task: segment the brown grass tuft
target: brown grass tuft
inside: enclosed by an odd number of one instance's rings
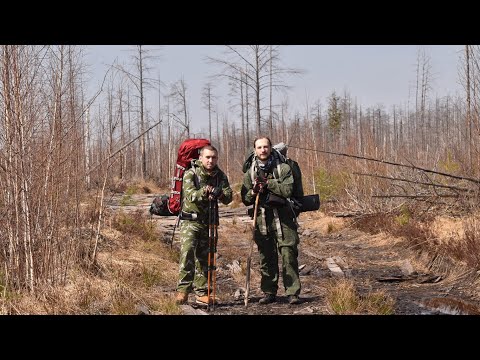
[[[154,223],[150,221],[146,218],[141,210],[131,213],[126,213],[121,211],[112,218],[112,227],[123,233],[127,235],[134,235],[145,241],[154,241],[159,239],[160,235],[157,231]]]
[[[382,213],[376,213],[372,214],[364,215],[355,220],[351,225],[352,227],[367,233],[374,235],[384,232],[391,228],[392,224],[392,219]]]
[[[334,314],[344,315],[348,314],[352,315],[359,314],[389,315],[394,313],[394,307],[395,301],[383,291],[378,291],[370,292],[365,295],[359,295],[355,289],[353,281],[348,279],[334,280],[327,284],[326,300],[328,306]]]
[[[408,209],[402,208],[399,212],[386,214],[380,213],[365,215],[357,219],[352,223],[352,227],[374,235],[384,232],[396,237],[403,237],[410,243],[409,247],[416,250],[429,250],[438,243],[432,229],[433,216],[424,216],[421,218],[413,212]]]
[[[150,180],[134,179],[128,181],[122,180],[115,178],[110,186],[110,190],[116,193],[123,193],[132,195],[135,194],[145,194],[158,193],[162,191],[159,187],[154,180],[148,179]]]
[[[466,220],[463,225],[463,235],[449,241],[443,244],[444,252],[455,259],[463,261],[469,266],[475,269],[480,269],[480,221],[475,216]]]
[[[111,313],[119,315],[136,314],[136,303],[134,294],[125,287],[120,285],[116,285],[112,290],[110,294],[111,304]]]

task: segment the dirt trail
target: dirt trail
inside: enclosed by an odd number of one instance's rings
[[[478,303],[462,291],[462,286],[441,274],[431,273],[424,263],[414,260],[404,241],[382,235],[371,235],[346,227],[343,219],[327,217],[320,212],[302,213],[299,219],[300,227],[299,265],[302,284],[301,303],[297,305],[289,305],[285,296],[281,277],[276,302],[268,305],[260,305],[257,301],[263,296],[259,288],[260,276],[258,265],[258,253],[255,245],[252,267],[250,298],[248,307],[244,306],[243,291],[245,279],[244,269],[251,238],[251,220],[245,213],[245,206],[234,208],[220,206],[220,216],[219,237],[217,257],[216,295],[221,301],[210,314],[269,314],[273,315],[294,314],[333,314],[327,305],[326,296],[327,284],[334,277],[351,279],[358,294],[365,295],[376,290],[383,290],[395,300],[394,313],[407,315],[420,314],[473,314],[480,313]],[[170,241],[176,217],[152,217],[163,236],[161,241]],[[153,195],[134,195],[134,206],[122,206],[123,211],[134,211],[141,209],[149,217],[148,208],[153,198]],[[194,298],[192,294],[189,303],[196,311],[203,309],[194,304]],[[113,198],[110,203],[115,210],[120,198]],[[175,235],[174,246],[179,246],[179,237]]]

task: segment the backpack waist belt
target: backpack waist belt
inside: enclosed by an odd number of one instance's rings
[[[180,217],[183,220],[190,220],[197,221],[198,219],[198,214],[196,213],[190,213],[182,211],[181,210]]]

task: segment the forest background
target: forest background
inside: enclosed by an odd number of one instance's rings
[[[411,206],[410,201],[420,201],[427,207],[443,205],[449,209],[467,211],[475,207],[480,166],[479,139],[479,47],[470,45],[455,47],[455,81],[445,85],[436,83],[440,76],[427,49],[416,46],[415,55],[405,67],[411,71],[405,91],[407,96],[386,106],[373,100],[367,105],[360,94],[351,94],[347,82],[340,89],[321,84],[325,95],[317,96],[314,91],[291,95],[291,81],[309,77],[300,60],[294,66],[284,62],[281,45],[226,46],[203,59],[212,72],[201,86],[200,99],[192,112],[189,78],[167,79],[168,68],[159,72],[151,68],[163,50],[133,45],[124,60],[115,59],[100,72],[88,62],[92,48],[74,45],[47,46],[3,45],[0,54],[0,193],[1,223],[0,246],[0,289],[5,300],[22,291],[34,294],[45,285],[54,286],[66,283],[71,269],[79,264],[88,268],[95,266],[105,220],[105,196],[110,191],[134,192],[150,181],[161,190],[168,191],[179,144],[188,137],[207,137],[220,150],[220,166],[226,173],[238,194],[242,174],[239,170],[255,136],[261,134],[289,144],[289,156],[301,163],[306,193],[319,193],[329,210],[363,214],[386,213]],[[371,74],[371,78],[396,76],[397,66],[387,73]],[[359,59],[345,58],[338,61],[359,63]],[[368,83],[370,77],[357,68]]]

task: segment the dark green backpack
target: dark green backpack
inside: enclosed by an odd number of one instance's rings
[[[278,162],[282,163],[286,163],[290,166],[294,180],[293,193],[292,198],[299,198],[304,196],[303,186],[302,181],[302,174],[298,163],[290,158],[287,158],[274,148],[272,148],[272,153],[274,157]],[[254,150],[248,153],[242,169],[244,173],[248,171],[251,167],[254,156]],[[278,170],[275,167],[274,171],[275,175],[278,179]]]

